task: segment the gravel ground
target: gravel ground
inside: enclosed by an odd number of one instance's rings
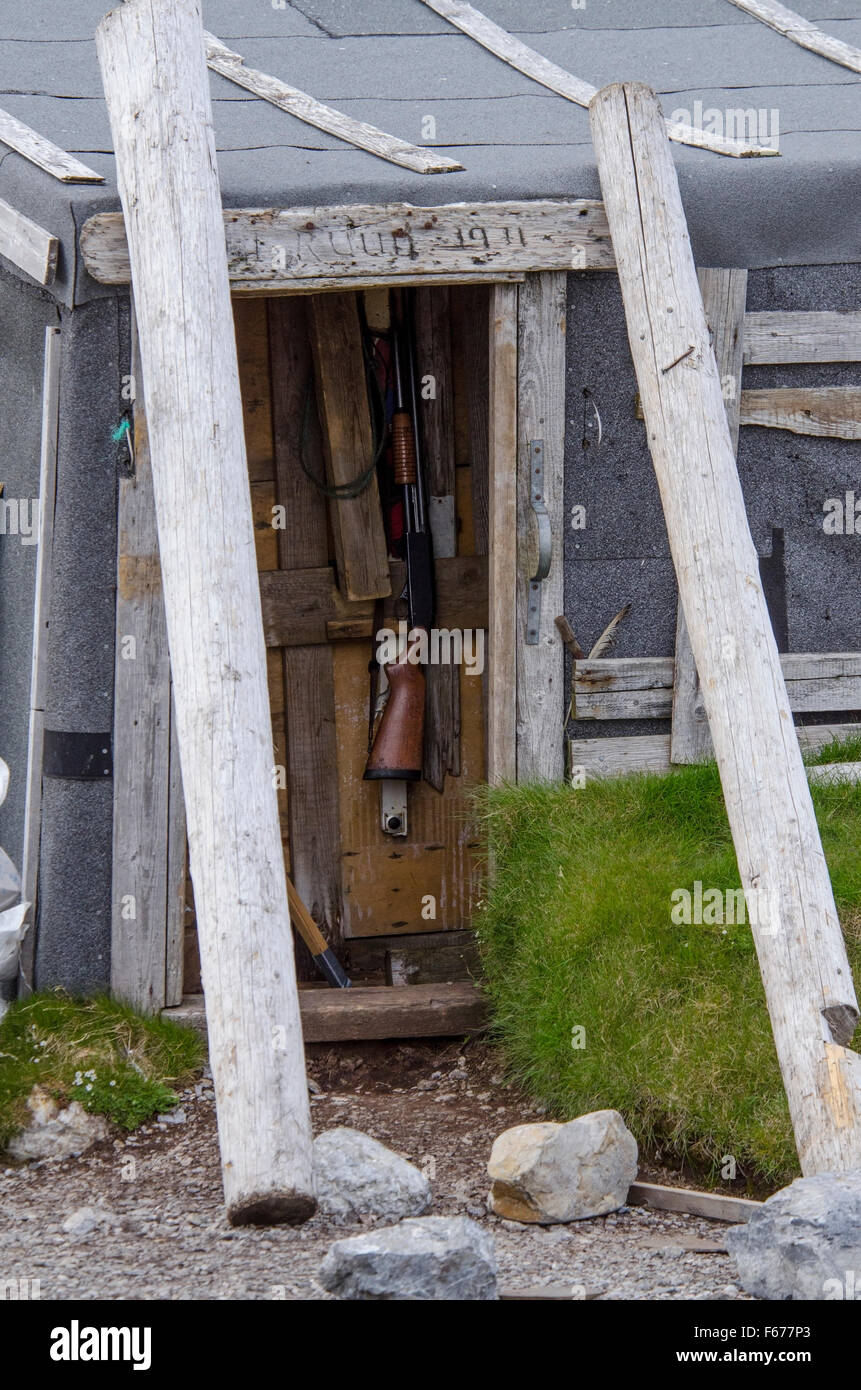
[[[41,1299],[327,1299],[314,1278],[331,1241],[363,1228],[337,1225],[319,1215],[300,1228],[229,1228],[223,1214],[212,1086],[208,1078],[183,1093],[174,1123],[155,1122],[127,1137],[104,1142],[80,1158],[0,1170],[0,1279],[39,1279]],[[725,1225],[693,1217],[629,1207],[604,1218],[551,1227],[522,1226],[486,1214],[486,1161],[495,1135],[512,1125],[542,1118],[545,1113],[502,1084],[492,1054],[478,1045],[465,1049],[433,1043],[315,1050],[308,1064],[313,1083],[312,1110],[316,1132],[344,1124],[366,1131],[426,1170],[434,1190],[433,1215],[471,1215],[494,1236],[503,1290],[547,1285],[581,1299],[743,1299],[734,1283],[734,1268],[723,1247]],[[63,1231],[64,1219],[81,1207],[97,1207],[105,1216],[97,1229],[81,1236]],[[667,1181],[666,1174],[646,1173],[649,1180]]]

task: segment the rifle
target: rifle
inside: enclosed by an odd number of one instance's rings
[[[398,291],[392,291],[392,349],[394,400],[392,423],[392,453],[395,484],[403,489],[405,585],[408,619],[407,645],[395,661],[383,667],[390,691],[368,758],[364,779],[416,781],[422,777],[425,703],[425,677],[416,655],[416,642],[432,628],[434,604],[432,547],[427,517],[419,428],[414,349],[409,297]]]

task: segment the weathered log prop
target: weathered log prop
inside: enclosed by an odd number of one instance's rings
[[[630,343],[681,596],[712,735],[743,886],[756,917],[753,933],[802,1169],[806,1175],[861,1167],[861,1057],[847,1049],[858,1018],[858,1005],[758,569],[676,177],[658,101],[649,87],[616,83],[597,93],[590,105],[592,135],[623,296]]]
[[[238,373],[199,0],[129,0],[100,23],[96,39],[117,161],[118,184],[128,236],[148,417],[161,566],[203,974],[227,1213],[232,1224],[303,1221],[315,1211],[309,1107],[281,840],[273,775],[266,663]]]

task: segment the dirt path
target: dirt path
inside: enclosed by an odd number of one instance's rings
[[[180,1123],[154,1123],[128,1137],[103,1144],[78,1160],[0,1170],[0,1279],[39,1279],[42,1299],[309,1299],[326,1297],[314,1279],[330,1241],[362,1228],[336,1226],[319,1215],[301,1228],[230,1229],[223,1213],[211,1082],[205,1081],[182,1095]],[[346,1124],[369,1133],[425,1169],[432,1183],[434,1215],[466,1214],[481,1222],[494,1236],[502,1286],[571,1285],[574,1295],[607,1299],[740,1298],[727,1254],[691,1249],[696,1243],[721,1247],[726,1226],[696,1218],[629,1208],[605,1218],[546,1228],[520,1226],[486,1215],[486,1161],[494,1137],[506,1127],[540,1118],[542,1113],[500,1082],[492,1053],[483,1048],[432,1043],[315,1051],[308,1068],[322,1092],[311,1099],[316,1131]],[[64,1219],[81,1207],[103,1208],[109,1219],[87,1235],[64,1233]]]

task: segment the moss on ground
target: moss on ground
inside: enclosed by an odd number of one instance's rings
[[[59,990],[34,994],[11,1005],[0,1024],[0,1150],[27,1121],[26,1102],[35,1084],[64,1104],[76,1100],[89,1112],[97,1114],[130,1131],[159,1112],[169,1110],[177,1101],[176,1091],[201,1071],[204,1044],[195,1031],[156,1017],[144,1017],[125,1004],[103,995],[79,1000]]]

